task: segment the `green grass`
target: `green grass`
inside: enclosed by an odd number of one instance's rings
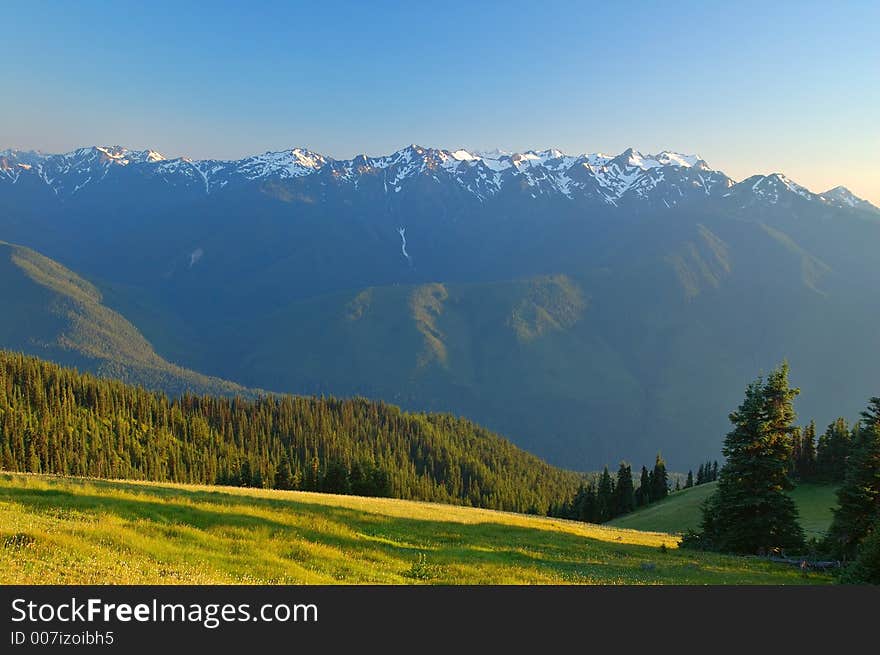
[[[94,583],[109,584],[168,583],[340,583],[543,584],[547,583],[654,584],[773,584],[827,583],[831,578],[815,573],[805,578],[795,569],[751,558],[741,558],[678,550],[674,536],[502,512],[418,502],[309,493],[147,483],[115,482],[0,473],[0,584]]]
[[[831,524],[833,517],[832,509],[837,506],[836,492],[838,488],[834,485],[800,484],[790,493],[797,505],[800,516],[800,522],[808,539],[812,537],[821,538],[827,531]]]
[[[668,498],[611,521],[610,525],[621,528],[679,533],[698,528],[701,517],[700,509],[702,504],[714,491],[718,484],[713,482],[671,494]],[[791,493],[799,510],[801,524],[808,538],[813,537],[819,538],[827,531],[832,519],[832,509],[836,504],[836,487],[831,485],[803,484],[797,486]]]
[[[653,530],[671,533],[681,533],[698,527],[701,518],[700,509],[701,505],[714,491],[717,483],[709,483],[674,493],[665,499],[613,520],[609,524],[623,528],[641,530]]]

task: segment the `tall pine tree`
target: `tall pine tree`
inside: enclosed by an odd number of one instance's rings
[[[669,494],[668,479],[665,462],[659,452],[656,457],[655,464],[651,477],[651,496],[652,502],[665,498]]]
[[[702,527],[702,541],[709,548],[728,552],[749,553],[766,552],[778,548],[798,548],[804,545],[804,539],[795,504],[785,492],[792,487],[788,475],[795,416],[792,403],[799,390],[790,388],[787,362],[768,375],[766,382],[759,378],[747,388],[744,402],[729,416],[734,429],[726,436],[723,449],[727,462],[721,470],[717,489],[704,508]]]
[[[597,516],[598,522],[603,523],[614,517],[614,485],[606,465],[604,469],[598,485],[597,494]]]
[[[804,432],[801,441],[801,446],[800,459],[798,463],[797,470],[798,477],[802,480],[813,480],[816,474],[816,431],[815,422],[811,420]]]
[[[617,474],[617,480],[615,489],[616,505],[616,514],[619,515],[628,513],[633,511],[635,503],[634,498],[634,487],[631,466],[625,462],[621,462]]]
[[[828,426],[825,432],[818,440],[817,453],[817,467],[819,476],[826,482],[839,482],[844,479],[846,470],[846,460],[849,454],[851,443],[851,435],[847,421],[843,418],[838,418]]]
[[[636,491],[636,502],[638,506],[648,505],[651,501],[650,488],[650,477],[647,468],[643,465],[641,470],[639,487]]]

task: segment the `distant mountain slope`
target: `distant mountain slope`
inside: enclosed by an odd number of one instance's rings
[[[79,367],[103,375],[154,388],[166,389],[173,392],[252,393],[238,385],[203,375],[172,364],[157,355],[150,344],[135,327],[119,314],[103,305],[101,292],[93,285],[66,268],[30,249],[0,241],[0,297],[4,306],[0,318],[0,344],[3,348],[17,350]]]
[[[256,321],[246,321],[233,327],[228,338],[248,354],[236,361],[217,362],[215,372],[236,371],[246,385],[257,379],[274,388],[307,389],[315,393],[358,394],[433,411],[443,411],[453,407],[456,412],[517,435],[520,446],[535,449],[561,464],[568,453],[583,464],[592,463],[588,453],[613,460],[621,456],[620,442],[634,426],[633,416],[621,417],[618,425],[599,435],[590,425],[611,423],[624,398],[640,397],[642,389],[618,351],[608,342],[580,282],[563,274],[497,283],[408,285],[369,288],[356,293],[338,294],[297,302]]]
[[[848,393],[875,385],[878,301],[854,292],[849,275],[824,259],[833,242],[814,250],[781,229],[758,221],[734,221],[706,216],[703,223],[641,225],[613,257],[566,266],[569,272],[486,282],[439,282],[375,286],[301,300],[257,314],[245,313],[212,333],[216,350],[228,356],[186,360],[190,366],[252,385],[317,393],[360,394],[420,409],[458,412],[511,436],[519,445],[556,463],[579,462],[578,468],[594,470],[624,457],[647,462],[660,450],[677,466],[717,453],[728,415],[748,380],[787,357],[792,363],[797,384],[803,388],[798,411],[821,422],[850,411]]]
[[[880,268],[876,264],[880,211],[841,188],[815,193],[778,172],[735,181],[697,156],[672,152],[568,155],[555,150],[488,153],[409,146],[389,155],[338,160],[299,148],[231,161],[192,161],[114,147],[85,148],[61,156],[11,151],[0,152],[0,238],[32,247],[91,280],[102,291],[102,304],[129,319],[163,358],[197,371],[250,386],[294,393],[360,394],[391,400],[411,410],[444,410],[473,418],[555,463],[593,471],[618,460],[651,461],[659,448],[677,470],[718,452],[729,413],[754,375],[789,358],[794,381],[803,389],[796,408],[820,423],[860,411],[856,401],[877,386],[880,367]]]

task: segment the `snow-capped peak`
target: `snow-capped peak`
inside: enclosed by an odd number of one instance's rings
[[[668,151],[664,151],[651,157],[656,161],[662,165],[682,166],[688,168],[698,166],[704,162],[698,155],[689,155]]]
[[[868,201],[857,196],[844,186],[837,186],[819,195],[825,202],[838,207],[844,207],[871,211],[876,212],[880,212],[880,208],[878,208]]]
[[[165,157],[159,153],[151,149],[141,150],[130,150],[121,146],[116,145],[114,146],[96,146],[92,148],[81,148],[72,152],[67,154],[66,157],[73,159],[85,157],[91,157],[96,155],[107,162],[125,166],[131,163],[154,163],[164,161]]]
[[[153,163],[166,160],[165,158],[161,153],[151,150],[146,151],[146,161]]]
[[[464,149],[460,149],[455,151],[451,153],[452,157],[459,161],[473,161],[481,159],[479,156],[471,153]]]
[[[799,195],[806,197],[815,195],[804,187],[796,183],[782,173],[773,173],[764,177],[763,179],[756,182],[755,187],[762,185],[775,185],[780,184],[790,191]]]
[[[510,156],[513,152],[505,150],[498,148],[487,150],[473,150],[469,152],[476,157],[481,158],[498,159],[504,156]]]
[[[868,202],[854,195],[850,190],[843,186],[837,186],[821,194],[822,197],[828,201],[836,201],[843,205],[851,207],[856,207],[858,204]]]
[[[286,177],[298,177],[306,175],[323,167],[330,160],[324,156],[304,148],[297,147],[288,150],[269,152],[233,162],[228,162],[237,172],[249,179],[274,176]]]
[[[643,170],[673,166],[688,168],[703,165],[706,169],[705,162],[696,155],[689,155],[668,151],[663,151],[655,155],[642,153],[632,148],[629,148],[611,160],[622,166],[636,168]]]

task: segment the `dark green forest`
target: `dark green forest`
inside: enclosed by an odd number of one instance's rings
[[[554,467],[472,422],[446,414],[407,413],[394,406],[366,400],[265,395],[255,399],[184,395],[178,399],[116,381],[97,377],[20,354],[0,351],[0,468],[15,471],[97,477],[308,490],[435,501],[522,512],[545,513],[573,498],[584,476]]]

